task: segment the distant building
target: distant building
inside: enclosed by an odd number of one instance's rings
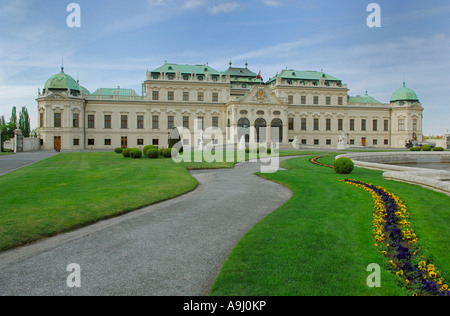
[[[156,69],[147,72],[142,96],[130,89],[116,88],[100,88],[91,93],[61,69],[61,72],[49,78],[37,98],[39,119],[37,132],[44,149],[60,148],[65,149],[111,149],[117,147],[142,147],[149,144],[167,147],[170,132],[176,127],[193,128],[205,129],[211,127],[221,131],[224,142],[238,143],[242,135],[232,136],[228,127],[256,128],[255,140],[262,142],[279,142],[281,147],[288,147],[296,137],[301,148],[317,147],[335,149],[340,136],[344,134],[349,147],[404,148],[406,141],[413,139],[422,140],[422,116],[423,108],[415,92],[404,85],[393,93],[390,102],[385,105],[367,94],[360,96],[349,96],[347,85],[337,78],[323,72],[284,69],[266,82],[246,65],[242,68],[233,67],[230,61],[229,69],[220,72],[207,65],[183,65],[167,63]],[[246,142],[253,140],[247,135]]]

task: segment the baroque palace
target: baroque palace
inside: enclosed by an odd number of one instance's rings
[[[278,143],[281,148],[292,148],[292,142],[303,148],[317,147],[335,149],[339,140],[344,140],[349,147],[404,148],[407,140],[422,140],[422,116],[423,108],[415,92],[404,85],[394,91],[389,104],[382,103],[367,94],[360,96],[349,96],[347,86],[342,80],[323,72],[284,69],[266,82],[260,76],[248,69],[248,64],[243,67],[232,67],[231,61],[226,71],[218,71],[207,65],[181,65],[167,63],[147,73],[140,95],[131,89],[115,88],[100,88],[92,93],[82,86],[61,68],[61,72],[49,78],[37,98],[39,118],[38,131],[42,149],[52,149],[57,148],[69,150],[94,149],[112,149],[116,147],[142,147],[151,144],[167,148],[172,129],[182,127],[188,130],[213,128],[220,132],[224,143],[237,143],[245,137],[246,142]],[[183,139],[183,145],[199,145],[193,140]],[[243,135],[234,135],[236,129],[244,131]],[[246,133],[247,129],[255,132]]]

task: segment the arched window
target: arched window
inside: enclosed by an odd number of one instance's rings
[[[238,127],[238,143],[242,137],[243,136],[245,136],[245,141],[248,142],[249,142],[249,135],[250,131],[249,129],[250,125],[250,121],[246,118],[240,118],[237,125]]]
[[[283,123],[281,119],[275,118],[271,123],[271,141],[273,142],[277,142],[282,143],[283,137]]]
[[[255,122],[256,136],[257,137],[256,141],[259,142],[267,142],[266,130],[267,124],[266,120],[262,118],[258,118]]]

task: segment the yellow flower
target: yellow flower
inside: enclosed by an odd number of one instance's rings
[[[396,275],[399,276],[397,275],[403,276],[403,270],[401,270],[397,272]]]
[[[436,278],[437,274],[433,271],[431,271],[430,270],[429,275],[432,279]]]
[[[448,290],[448,286],[449,285],[445,284],[441,287],[441,291],[445,291]]]

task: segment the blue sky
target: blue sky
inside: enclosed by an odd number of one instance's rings
[[[147,0],[120,1],[87,0],[13,0],[0,2],[0,114],[9,119],[12,105],[28,107],[34,127],[37,122],[37,92],[49,77],[59,72],[64,57],[64,70],[92,92],[101,87],[114,87],[133,88],[141,95],[141,85],[147,69],[152,70],[162,65],[165,61],[183,64],[207,64],[218,70],[226,70],[230,59],[236,67],[243,67],[247,58],[251,70],[257,73],[260,69],[265,80],[287,67],[299,70],[322,70],[347,82],[350,95],[364,94],[367,86],[369,94],[383,102],[388,102],[392,93],[401,86],[404,77],[408,86],[416,91],[424,107],[424,132],[428,135],[443,134],[450,125],[449,83],[447,77],[450,72],[450,4],[448,0],[381,0],[377,1],[351,0]],[[81,6],[81,28],[69,28],[65,22],[69,14],[65,9],[73,1]],[[369,28],[365,22],[369,14],[366,10],[371,1],[381,6],[381,28]]]

